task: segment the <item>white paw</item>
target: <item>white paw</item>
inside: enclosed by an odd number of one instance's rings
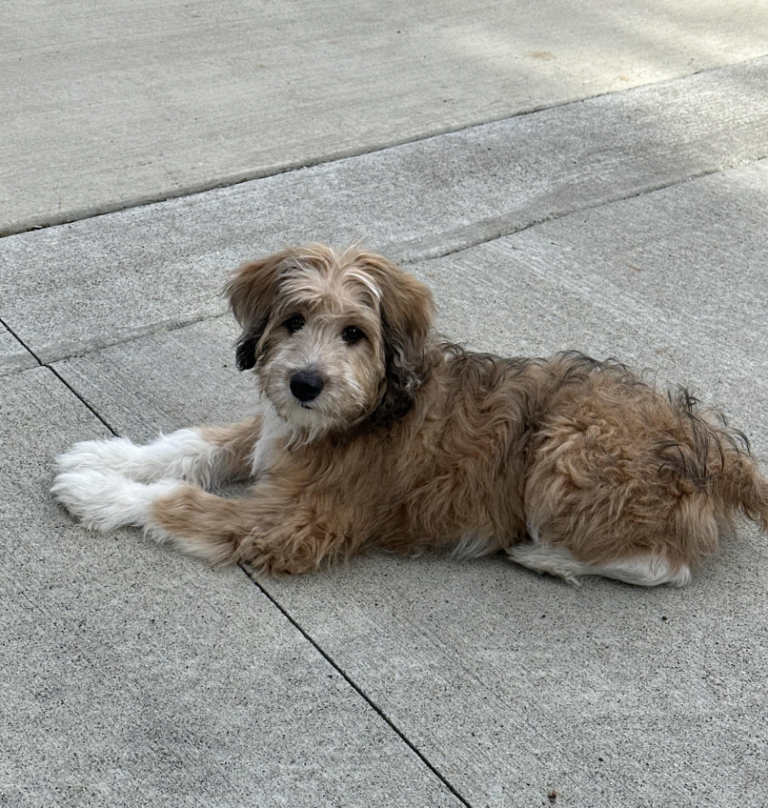
[[[78,443],[73,446],[66,452],[58,456],[56,460],[56,468],[62,471],[88,468],[105,470],[110,469],[125,473],[127,467],[134,463],[139,455],[140,449],[128,439],[119,437],[105,440],[91,440]]]
[[[61,471],[56,477],[51,490],[58,500],[89,529],[108,531],[121,526],[132,525],[145,527],[150,524],[153,504],[158,499],[170,494],[182,484],[178,481],[170,480],[147,484],[134,481],[113,470],[101,470],[80,466],[74,470]]]
[[[515,544],[507,548],[506,552],[509,559],[516,563],[542,574],[546,573],[561,578],[571,585],[581,586],[579,575],[590,574],[591,567],[575,560],[568,550],[536,541]]]
[[[58,471],[76,471],[89,469],[118,472],[128,479],[140,482],[152,482],[167,479],[186,480],[208,488],[218,476],[218,466],[222,453],[220,447],[205,441],[197,430],[183,429],[168,435],[162,435],[152,443],[144,446],[136,445],[126,438],[115,438],[107,440],[92,440],[79,443],[57,458],[56,465]]]

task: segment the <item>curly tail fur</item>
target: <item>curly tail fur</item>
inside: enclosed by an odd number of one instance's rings
[[[768,481],[760,473],[755,462],[751,456],[742,455],[737,458],[728,459],[724,465],[722,473],[718,481],[719,492],[725,504],[732,512],[740,510],[751,520],[758,524],[764,531],[768,532]]]
[[[686,439],[679,442],[673,441],[662,447],[663,467],[672,470],[679,479],[708,494],[714,504],[718,521],[722,527],[732,532],[734,514],[741,512],[768,533],[768,481],[761,473],[751,451],[748,439],[740,431],[729,428],[723,416],[711,410],[697,411],[697,401],[685,389],[671,402],[679,414]]]

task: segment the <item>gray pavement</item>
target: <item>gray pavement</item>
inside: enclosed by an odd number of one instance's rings
[[[466,563],[373,554],[319,575],[271,580],[237,569],[217,570],[159,548],[126,529],[105,537],[84,532],[49,496],[52,458],[76,440],[122,433],[140,440],[190,424],[230,420],[253,411],[250,382],[233,369],[234,326],[218,293],[226,273],[240,261],[298,240],[365,241],[406,264],[436,292],[440,331],[478,348],[509,354],[543,354],[570,347],[653,370],[660,382],[685,382],[705,401],[723,406],[748,433],[758,456],[768,459],[768,10],[758,2],[668,4],[653,0],[609,9],[604,3],[344,4],[194,2],[165,6],[112,0],[103,4],[18,4],[6,17],[0,56],[11,115],[0,116],[0,233],[0,288],[0,805],[15,806],[505,806],[749,806],[768,805],[768,539],[746,524],[685,590],[647,591],[597,579],[575,589],[492,558]]]
[[[763,0],[703,0],[674,6],[665,0],[637,0],[630,5],[583,0],[576,13],[568,0],[529,2],[445,0],[389,0],[339,0],[331,3],[191,0],[159,4],[150,0],[74,0],[63,6],[55,0],[19,1],[4,4],[3,27],[0,138],[4,160],[0,163],[0,234],[55,223],[355,154],[523,112],[682,76],[764,55],[768,10]]]

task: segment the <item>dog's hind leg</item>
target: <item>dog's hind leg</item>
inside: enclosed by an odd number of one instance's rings
[[[593,563],[578,561],[567,548],[540,542],[524,542],[507,548],[507,556],[514,562],[540,573],[546,573],[562,578],[569,583],[578,585],[581,576],[601,576],[640,586],[652,587],[664,584],[680,587],[684,586],[690,581],[691,575],[689,567],[685,565],[676,570],[661,556],[649,554],[641,554],[604,563]]]
[[[209,487],[227,479],[248,477],[250,472],[249,458],[260,433],[261,417],[242,422],[223,426],[182,429],[167,435],[163,435],[148,445],[140,446],[123,437],[106,440],[95,440],[78,443],[67,452],[57,458],[56,465],[59,476],[88,469],[117,472],[130,480],[147,483],[170,479],[185,480],[204,487]]]

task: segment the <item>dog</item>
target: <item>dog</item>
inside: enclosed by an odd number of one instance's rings
[[[462,559],[504,551],[514,563],[576,583],[584,575],[599,575],[642,586],[685,585],[700,560],[716,551],[720,534],[733,534],[735,515],[740,511],[768,531],[768,481],[761,476],[746,439],[713,411],[699,408],[687,391],[664,394],[614,361],[599,362],[573,351],[547,358],[502,358],[439,341],[432,332],[433,299],[422,283],[387,260],[357,247],[340,250],[309,244],[243,265],[229,277],[225,290],[242,333],[235,349],[238,367],[255,373],[261,404],[260,414],[241,423],[180,430],[141,447],[124,438],[80,443],[58,458],[53,493],[86,527],[105,531],[126,525],[142,526],[149,536],[214,563],[245,563],[264,573],[307,573],[373,545],[407,555],[444,547]],[[253,479],[249,497],[225,499],[206,490],[238,477]]]

